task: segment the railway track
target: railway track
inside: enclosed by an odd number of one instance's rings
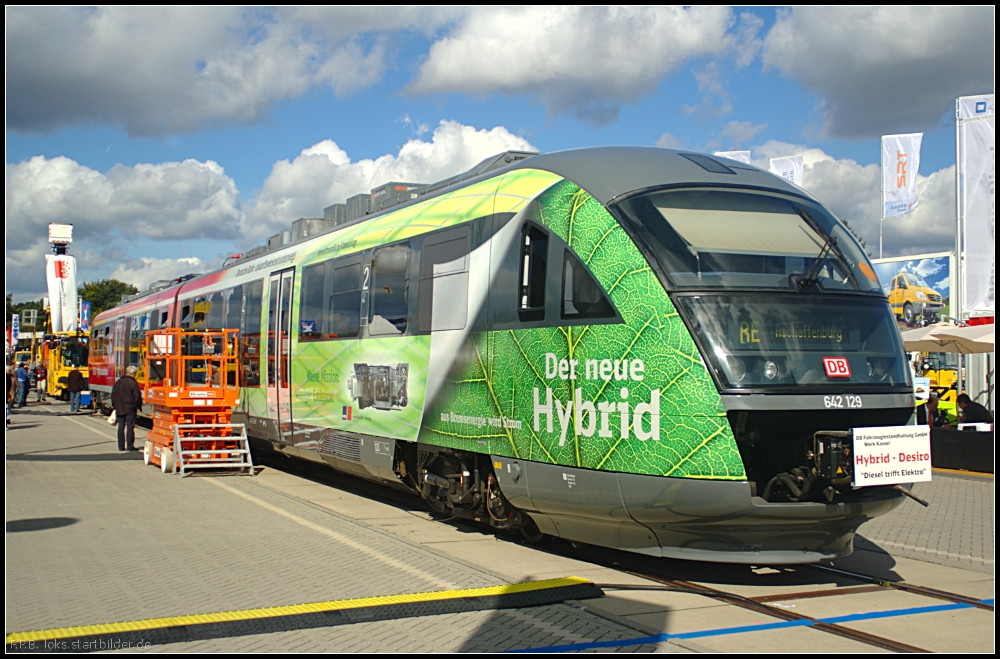
[[[866,585],[841,587],[749,597],[651,570],[628,567],[620,560],[622,552],[555,539],[539,550],[601,566],[652,582],[657,585],[598,583],[599,588],[610,590],[657,590],[701,595],[787,622],[801,622],[819,631],[889,651],[904,653],[925,653],[931,651],[908,644],[834,623],[825,622],[772,604],[792,600],[812,599],[877,592],[893,589],[926,597],[993,611],[994,605],[958,594],[824,565],[803,565],[794,567],[862,582]],[[319,469],[310,469],[308,463],[304,464],[278,456],[261,462],[276,469],[292,471],[311,479],[344,488],[391,505],[415,509],[427,508],[418,496],[376,485],[360,479]],[[482,531],[484,526],[465,520],[448,520]],[[506,534],[516,542],[526,542],[510,534]]]

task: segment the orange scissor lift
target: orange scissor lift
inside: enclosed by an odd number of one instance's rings
[[[237,469],[252,475],[253,465],[245,425],[231,423],[232,413],[239,404],[238,330],[219,330],[205,331],[166,328],[147,332],[145,360],[146,376],[145,402],[153,406],[153,424],[144,446],[144,463],[158,465],[164,473],[180,472],[183,477],[195,469]]]

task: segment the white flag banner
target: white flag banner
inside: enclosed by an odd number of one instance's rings
[[[891,135],[882,137],[882,164],[884,217],[887,218],[913,212],[918,206],[916,181],[919,168],[920,152],[922,133]]]
[[[995,114],[963,121],[962,167],[965,189],[964,200],[965,242],[964,293],[963,309],[965,313],[995,309]]]
[[[714,152],[715,156],[726,158],[747,164],[751,164],[751,151],[725,151],[723,152]]]
[[[995,115],[995,109],[994,94],[983,95],[964,97],[959,97],[959,115],[960,119],[968,119],[990,115]]]
[[[46,258],[46,273],[50,304],[50,316],[53,332],[76,332],[78,322],[77,310],[76,263],[74,256],[64,255],[54,255],[48,254]]]
[[[800,187],[802,186],[804,166],[802,154],[796,156],[782,157],[770,159],[770,172],[777,175],[794,184]]]

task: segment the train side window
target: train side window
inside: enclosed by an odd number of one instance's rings
[[[230,290],[226,305],[226,318],[224,328],[229,329],[239,329],[243,310],[243,286],[239,285]]]
[[[525,223],[521,233],[518,317],[523,322],[544,321],[545,313],[545,294],[549,239],[548,234],[539,227],[531,223]]]
[[[356,338],[360,329],[361,307],[361,256],[350,256],[330,262],[331,278],[328,318],[326,330],[328,339]]]
[[[614,308],[601,286],[577,256],[567,248],[564,253],[564,260],[562,284],[561,315],[562,319],[607,318],[616,316]]]
[[[192,329],[193,317],[192,311],[194,304],[194,299],[183,300],[180,315],[181,319],[179,325],[181,328],[188,329]]]
[[[368,319],[369,331],[372,335],[400,335],[405,333],[408,319],[408,297],[410,249],[408,242],[375,250],[372,266],[371,300]]]
[[[205,295],[205,303],[204,320],[206,329],[213,330],[223,329],[223,302],[221,292],[213,292]]]
[[[324,291],[326,280],[326,273],[327,261],[304,268],[300,292],[299,330],[298,335],[299,341],[309,341],[321,339],[323,335],[323,319]]]
[[[418,329],[422,332],[465,329],[468,313],[469,263],[471,232],[470,227],[460,227],[425,238],[421,249],[418,309]]]
[[[241,385],[247,387],[260,388],[260,350],[263,280],[258,280],[247,285],[240,339],[241,346],[240,355],[242,363],[241,376]]]

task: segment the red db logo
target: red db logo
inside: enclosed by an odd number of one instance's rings
[[[851,375],[848,359],[845,357],[823,357],[823,364],[827,377],[834,377],[849,378]]]

